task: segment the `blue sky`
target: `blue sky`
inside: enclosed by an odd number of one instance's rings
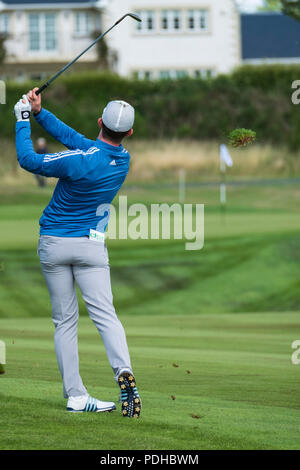
[[[237,0],[237,2],[242,10],[245,11],[255,11],[255,10],[257,7],[262,5],[263,1],[264,0]]]

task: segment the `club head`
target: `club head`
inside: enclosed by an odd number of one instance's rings
[[[139,22],[141,22],[142,21],[139,15],[132,13],[128,13],[123,16],[116,22],[114,26],[118,25],[121,22],[127,17],[129,16]]]
[[[128,17],[129,16],[139,22],[142,22],[142,20],[139,15],[132,13],[128,13]]]

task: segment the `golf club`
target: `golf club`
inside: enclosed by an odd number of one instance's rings
[[[38,95],[43,91],[55,80],[71,66],[83,55],[99,41],[105,36],[116,26],[124,20],[128,16],[140,22],[142,21],[140,17],[138,15],[131,13],[127,13],[116,22],[105,32],[99,36],[82,52],[53,76],[43,85],[36,91],[36,95]]]

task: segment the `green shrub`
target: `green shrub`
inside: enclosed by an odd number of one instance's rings
[[[43,104],[61,119],[90,138],[95,138],[98,132],[97,119],[108,100],[120,98],[129,101],[136,109],[135,135],[139,138],[157,139],[162,138],[225,139],[234,128],[250,128],[257,132],[260,143],[288,144],[292,149],[300,149],[300,115],[298,106],[291,104],[292,81],[300,78],[300,66],[245,66],[236,70],[230,75],[221,75],[213,79],[207,80],[186,78],[178,80],[142,81],[125,79],[110,73],[101,74],[97,73],[76,74],[62,77],[43,94]],[[36,84],[30,83],[23,84],[7,83],[7,105],[1,107],[0,123],[2,137],[10,137],[14,125],[13,106],[23,93]],[[37,124],[33,124],[33,133],[35,137],[45,134]]]

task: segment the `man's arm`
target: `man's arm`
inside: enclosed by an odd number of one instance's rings
[[[95,145],[94,141],[86,138],[82,135],[58,119],[50,112],[42,108],[41,103],[41,95],[36,95],[35,91],[39,88],[35,88],[28,93],[27,97],[32,106],[32,110],[37,122],[51,135],[69,149],[74,150],[78,149],[82,150],[86,150]]]
[[[18,160],[21,167],[29,172],[42,175],[48,177],[53,177],[73,180],[80,176],[80,169],[84,163],[84,152],[80,150],[62,152],[54,154],[38,154],[34,151],[31,136],[30,122],[21,121],[16,123],[16,147]],[[97,147],[93,150],[91,149],[88,153],[99,151]]]

